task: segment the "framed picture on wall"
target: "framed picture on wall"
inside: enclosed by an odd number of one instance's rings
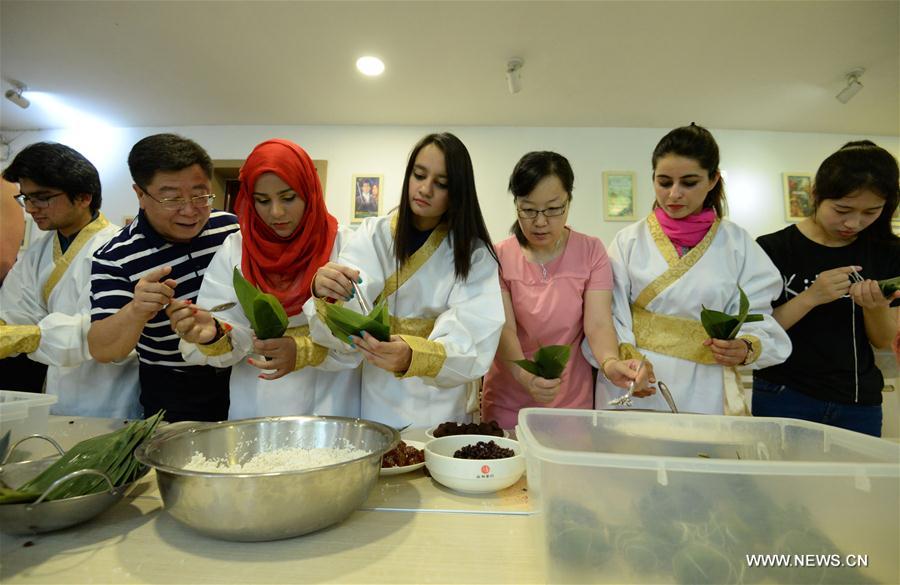
[[[359,223],[365,218],[381,215],[381,196],[383,179],[383,175],[365,174],[354,174],[352,181],[352,206],[351,223]]]
[[[811,215],[813,208],[813,203],[811,191],[812,181],[812,175],[809,173],[797,172],[784,172],[783,177],[786,221],[795,222],[799,221]]]
[[[635,173],[628,171],[604,171],[602,175],[603,187],[603,205],[604,221],[632,221],[636,219],[635,212]]]

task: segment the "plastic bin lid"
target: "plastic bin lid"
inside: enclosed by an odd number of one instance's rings
[[[0,410],[6,410],[7,407],[16,406],[23,406],[27,408],[45,406],[55,404],[58,400],[58,396],[40,393],[35,393],[5,390],[0,390]]]
[[[545,408],[527,408],[519,411],[518,437],[523,444],[526,457],[550,463],[595,467],[747,474],[851,476],[858,475],[900,477],[900,445],[851,431],[795,419],[639,412],[601,411]],[[711,453],[721,452],[723,456],[702,457],[697,454],[707,450]],[[738,450],[746,456],[733,456]]]

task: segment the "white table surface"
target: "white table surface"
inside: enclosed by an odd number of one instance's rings
[[[290,583],[537,583],[545,581],[541,555],[535,554],[538,545],[529,508],[525,480],[493,496],[466,496],[441,487],[420,470],[407,474],[380,478],[367,502],[344,522],[316,533],[280,541],[257,543],[235,543],[208,538],[182,525],[164,512],[153,472],[147,475],[124,500],[88,523],[56,532],[27,536],[0,535],[0,583]],[[116,428],[122,421],[51,416],[49,433],[67,449],[85,437]],[[13,455],[18,460],[52,454],[50,445],[30,441],[28,450]],[[404,438],[424,439],[423,430],[404,432]]]

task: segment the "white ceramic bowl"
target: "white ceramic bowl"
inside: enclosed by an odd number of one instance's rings
[[[525,471],[525,460],[518,442],[512,439],[479,435],[457,435],[432,439],[425,444],[425,464],[432,477],[444,486],[463,493],[481,494],[494,492],[508,487],[516,483]],[[473,445],[479,441],[488,442],[492,440],[501,447],[513,449],[516,456],[507,458],[488,460],[458,459],[453,457],[454,452],[467,445]]]

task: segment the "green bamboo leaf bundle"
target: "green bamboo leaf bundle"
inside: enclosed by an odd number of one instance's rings
[[[900,290],[900,276],[889,279],[881,280],[877,281],[882,293],[886,298],[891,296],[898,290]]]
[[[738,286],[740,297],[739,313],[735,315],[730,315],[723,312],[707,309],[704,305],[700,316],[702,325],[709,336],[714,339],[730,340],[736,337],[742,325],[747,322],[763,321],[763,316],[758,314],[749,314],[749,301],[744,291]]]
[[[33,502],[57,480],[77,470],[93,469],[107,474],[114,486],[121,486],[137,479],[143,466],[132,456],[134,449],[153,434],[163,415],[161,411],[146,420],[135,421],[118,430],[79,442],[56,462],[34,478],[16,489],[0,485],[0,504],[22,503]],[[106,491],[109,486],[101,476],[85,475],[64,483],[49,494],[45,501],[57,500]]]
[[[237,298],[255,334],[258,339],[269,339],[282,337],[287,329],[288,325],[288,317],[279,300],[273,295],[261,291],[244,278],[236,266],[233,271],[233,284]]]
[[[567,363],[570,357],[571,350],[570,346],[564,345],[551,345],[539,348],[535,353],[532,360],[524,359],[513,361],[518,365],[530,373],[549,380],[559,378],[562,374]]]
[[[326,304],[324,321],[334,335],[344,342],[349,343],[348,337],[352,335],[359,336],[362,331],[366,331],[380,341],[390,341],[390,318],[385,301],[381,303],[367,315],[363,315],[345,307],[334,304]]]

